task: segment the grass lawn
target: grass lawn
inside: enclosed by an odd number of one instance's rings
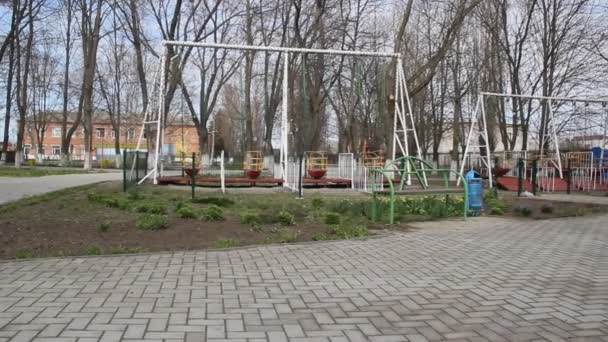
[[[17,169],[13,167],[8,167],[4,166],[0,168],[0,177],[37,177],[53,175],[79,174],[90,173],[87,171],[82,169],[70,168],[48,168],[24,167]],[[92,171],[95,172],[100,172],[98,171]]]

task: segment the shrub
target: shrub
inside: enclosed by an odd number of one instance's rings
[[[166,212],[166,206],[160,203],[150,202],[142,202],[137,204],[134,207],[134,211],[137,212],[141,213],[158,214],[165,214]]]
[[[339,225],[334,228],[334,234],[339,238],[344,239],[348,239],[358,237],[363,237],[368,235],[367,227],[361,225],[357,226],[347,225]]]
[[[326,214],[324,220],[325,224],[331,225],[335,225],[340,224],[341,220],[341,218],[340,214],[331,212]]]
[[[85,252],[87,256],[88,255],[101,255],[103,252],[101,247],[96,245],[92,245],[87,248]]]
[[[212,248],[230,248],[239,246],[239,242],[238,240],[228,239],[219,239],[221,240],[217,240],[212,243]]]
[[[323,207],[324,203],[323,199],[319,198],[313,198],[311,202],[313,208],[316,209],[321,209]]]
[[[158,230],[166,228],[168,223],[167,218],[163,215],[156,214],[152,214],[148,213],[149,214],[144,214],[138,217],[136,223],[136,227],[141,230]]]
[[[33,253],[29,250],[23,249],[19,249],[21,250],[16,251],[15,256],[16,259],[29,259],[33,258]]]
[[[113,161],[110,159],[105,158],[107,159],[101,159],[100,167],[104,169],[111,168],[113,167]]]
[[[191,218],[195,218],[196,216],[194,209],[190,206],[186,205],[182,205],[184,206],[181,206],[175,211],[178,217],[186,219]]]
[[[546,203],[542,205],[540,211],[541,209],[541,212],[546,214],[550,214],[554,212],[554,208],[552,204],[550,203]]]
[[[287,211],[283,210],[278,213],[277,217],[277,221],[282,225],[286,226],[290,226],[295,224],[295,220],[294,215]]]
[[[127,198],[130,200],[135,201],[143,199],[144,197],[139,191],[135,190],[129,190],[127,194]]]
[[[492,207],[490,211],[491,214],[494,215],[504,215],[504,210],[502,208],[498,207]]]
[[[533,212],[529,207],[523,206],[519,206],[514,209],[514,210],[516,213],[522,216],[527,217],[531,216]]]
[[[252,212],[245,212],[240,215],[240,222],[243,224],[255,225],[260,223],[260,217],[258,213]]]
[[[101,232],[105,232],[109,231],[111,227],[109,223],[105,222],[103,222],[99,224],[98,229]]]
[[[191,200],[193,203],[204,204],[212,204],[221,207],[228,207],[234,205],[234,201],[228,198],[224,197],[204,197],[200,198],[196,198]]]
[[[203,211],[202,216],[202,218],[208,221],[218,221],[223,219],[223,212],[222,208],[216,205],[211,205]]]
[[[27,165],[31,167],[35,167],[36,165],[37,164],[35,159],[31,159],[27,160]]]
[[[320,241],[327,240],[329,239],[327,235],[323,233],[318,232],[314,234],[313,233],[312,240],[315,241]]]
[[[300,232],[294,229],[284,229],[280,231],[279,240],[282,243],[291,243],[296,242]]]

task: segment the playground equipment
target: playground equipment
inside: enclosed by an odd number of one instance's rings
[[[400,155],[410,156],[410,143],[415,143],[417,156],[421,158],[421,151],[414,125],[414,120],[403,67],[402,55],[398,53],[369,51],[355,51],[262,46],[236,45],[186,41],[163,41],[163,51],[161,55],[160,68],[155,78],[152,95],[153,101],[149,107],[157,110],[150,109],[145,115],[142,125],[141,133],[138,140],[137,150],[142,146],[143,136],[144,131],[155,137],[149,141],[153,161],[149,172],[140,182],[151,178],[156,185],[160,178],[164,176],[163,163],[164,122],[167,116],[166,93],[166,86],[164,81],[172,70],[166,70],[169,46],[185,46],[204,49],[218,50],[253,51],[264,51],[266,56],[275,53],[283,62],[282,75],[281,108],[280,133],[280,179],[283,186],[294,189],[294,182],[303,182],[294,174],[300,174],[299,161],[290,154],[289,141],[290,124],[288,119],[289,103],[289,93],[290,64],[297,56],[312,55],[328,55],[357,57],[386,58],[394,60],[395,72],[394,70],[395,85],[393,123],[393,159]],[[317,175],[321,172],[313,172]]]
[[[262,171],[263,167],[263,159],[261,151],[247,151],[245,155],[245,159],[243,164],[243,168],[246,176],[251,179],[255,179],[259,177]]]
[[[372,183],[372,194],[373,198],[372,207],[372,220],[377,220],[378,212],[379,196],[389,196],[389,213],[390,223],[394,224],[394,213],[396,196],[425,194],[432,195],[438,194],[445,195],[457,193],[462,193],[464,197],[463,217],[466,218],[469,210],[468,191],[468,186],[461,173],[448,169],[438,169],[433,167],[431,163],[418,158],[406,156],[399,158],[388,163],[387,167],[371,169],[371,173],[374,175],[371,179]],[[427,174],[437,174],[442,178],[443,184],[443,188],[431,188],[427,180]],[[463,182],[463,188],[449,188],[449,178],[450,174],[454,174]],[[415,176],[418,182],[418,189],[405,189],[408,176]],[[390,188],[384,191],[384,183],[386,182]],[[380,185],[376,180],[381,179]]]
[[[460,172],[471,165],[471,160],[481,161],[473,167],[489,178],[489,185],[493,186],[492,176],[502,174],[518,177],[518,169],[514,167],[513,161],[522,158],[527,160],[524,170],[523,179],[530,173],[531,161],[536,160],[536,172],[539,186],[548,191],[554,191],[565,187],[563,159],[567,157],[560,152],[560,139],[558,135],[564,132],[583,132],[586,138],[594,127],[589,123],[601,116],[595,123],[596,128],[603,128],[602,138],[605,144],[607,139],[608,113],[606,109],[607,99],[597,99],[535,96],[482,92],[478,95],[476,106],[471,118],[471,124],[467,138],[465,150],[462,160]],[[545,120],[533,120],[532,125],[539,121],[539,127],[533,127],[538,132],[530,131],[528,142],[535,139],[533,133],[541,132],[537,135],[536,144],[537,153],[526,152],[531,146],[521,146],[525,151],[515,151],[511,152],[514,158],[509,159],[505,157],[502,165],[494,165],[492,154],[488,145],[489,138],[486,117],[486,98],[495,98],[514,101],[520,101],[520,106],[525,105],[537,116],[539,112],[546,111]],[[592,187],[594,170],[586,164],[583,166],[575,164],[574,172],[576,176],[572,179],[584,188]],[[603,110],[602,114],[589,111],[589,104],[601,104]],[[499,182],[506,187],[513,187],[515,179],[503,179]],[[577,103],[585,103],[584,110],[580,109]],[[532,101],[538,101],[540,105],[532,107]]]
[[[325,151],[306,151],[305,154],[306,168],[307,174],[311,177],[315,179],[321,179],[326,175],[327,171],[327,155]]]

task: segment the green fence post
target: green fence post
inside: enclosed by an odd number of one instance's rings
[[[135,154],[135,169],[136,173],[135,182],[138,183],[139,181],[139,151],[136,151]]]
[[[532,163],[532,173],[531,177],[532,183],[532,192],[535,197],[537,193],[537,167],[538,159],[534,159]]]
[[[518,161],[517,165],[518,169],[518,197],[522,195],[521,194],[523,190],[523,174],[525,171],[524,167],[524,163],[523,159],[519,158]]]
[[[192,155],[192,159],[191,176],[191,193],[192,199],[195,199],[195,185],[196,187],[195,179],[195,154],[193,151]]]
[[[123,150],[122,162],[123,176],[123,192],[126,192],[127,190],[127,170],[126,172],[127,156],[126,150],[127,149]]]

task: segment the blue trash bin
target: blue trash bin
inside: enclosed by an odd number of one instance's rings
[[[469,170],[466,174],[464,178],[467,183],[468,187],[468,192],[469,210],[473,212],[478,214],[483,208],[483,186],[482,179],[479,173],[474,170]]]

